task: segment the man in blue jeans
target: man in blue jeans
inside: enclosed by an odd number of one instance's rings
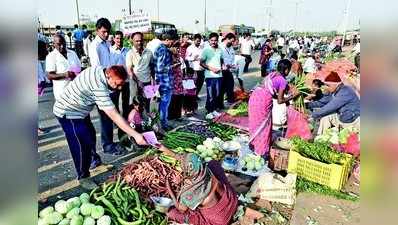
[[[200,65],[205,69],[205,80],[207,88],[207,92],[206,109],[209,114],[205,118],[211,119],[220,115],[216,110],[219,110],[223,108],[223,103],[221,97],[221,85],[222,75],[221,71],[222,67],[222,51],[218,45],[218,39],[219,37],[217,33],[211,33],[209,36],[209,43],[210,47],[205,48],[202,53]]]
[[[170,130],[171,128],[168,123],[168,111],[171,99],[173,87],[172,61],[172,56],[169,49],[177,38],[176,32],[169,31],[161,35],[161,40],[162,42],[156,50],[154,54],[153,62],[154,66],[156,83],[159,84],[160,102],[159,107],[160,119],[162,128],[166,131]]]

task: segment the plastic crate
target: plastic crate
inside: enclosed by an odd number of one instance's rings
[[[299,176],[307,179],[316,183],[328,186],[332,189],[339,190],[344,186],[348,178],[351,168],[352,156],[345,153],[346,157],[343,161],[342,165],[334,164],[330,164],[324,163],[311,159],[305,157],[301,155],[297,152],[292,149],[289,154],[288,172],[295,173]]]

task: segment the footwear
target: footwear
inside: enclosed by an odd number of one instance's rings
[[[214,119],[214,114],[212,113],[208,113],[205,118],[208,120],[210,120]]]
[[[99,186],[96,183],[89,178],[81,178],[83,179],[79,179],[79,183],[81,187],[87,190],[91,190],[96,188]]]
[[[112,147],[110,151],[104,151],[105,154],[109,154],[115,156],[119,156],[125,154],[127,152],[126,149],[118,144],[115,144],[113,148]]]
[[[92,161],[90,166],[90,170],[92,170],[101,165],[102,165],[102,164],[101,160],[94,160],[96,161]]]
[[[219,116],[222,114],[216,111],[213,111],[212,114],[214,117],[215,118],[219,117]]]
[[[40,135],[45,134],[49,132],[49,130],[41,128],[38,128],[38,134]]]

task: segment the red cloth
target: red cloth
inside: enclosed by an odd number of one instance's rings
[[[179,223],[185,223],[185,216],[188,218],[189,224],[196,225],[229,225],[230,222],[237,209],[238,201],[237,197],[234,191],[229,188],[225,183],[224,186],[224,192],[219,202],[215,206],[208,208],[198,208],[197,210],[193,211],[190,210],[185,213],[180,212],[174,208],[170,210],[167,214],[168,218]]]

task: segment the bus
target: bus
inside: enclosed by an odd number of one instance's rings
[[[250,26],[240,25],[221,25],[219,28],[220,33],[224,36],[225,35],[229,33],[232,33],[236,35],[237,36],[241,36],[245,33],[249,33],[251,34],[255,32],[255,28]]]
[[[173,30],[177,31],[177,30],[174,24],[169,23],[165,22],[155,21],[151,21],[151,31],[149,32],[145,32],[144,35],[144,42],[148,42],[155,38],[155,31],[158,30],[164,30],[162,31],[169,30]]]

